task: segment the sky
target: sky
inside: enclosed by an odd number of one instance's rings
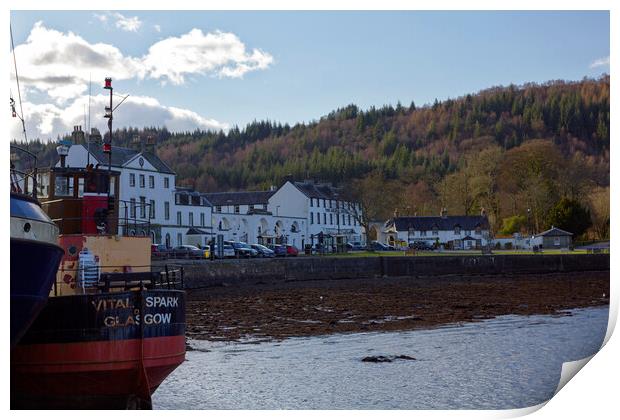
[[[47,140],[69,132],[75,124],[83,125],[89,99],[89,80],[92,80],[91,125],[103,131],[107,125],[103,115],[107,92],[102,89],[104,77],[113,77],[116,104],[126,95],[130,95],[114,114],[114,127],[166,126],[169,130],[224,129],[262,119],[292,124],[316,120],[335,109],[353,103],[365,109],[386,104],[420,105],[475,92],[493,86],[555,80],[577,80],[609,73],[610,37],[609,11],[487,12],[369,11],[317,12],[111,11],[11,11],[11,22],[28,138]],[[11,138],[22,139],[21,124],[15,117],[11,129]],[[11,54],[11,92],[17,103],[17,88]]]

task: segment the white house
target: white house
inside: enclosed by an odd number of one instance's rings
[[[275,193],[271,191],[250,191],[206,193],[205,196],[213,206],[213,233],[224,235],[225,240],[232,240],[253,243],[269,244],[280,243],[290,244],[303,249],[305,238],[306,219],[299,216],[286,216],[278,214],[279,208],[275,209],[276,215],[269,205],[270,197]]]
[[[478,249],[489,242],[489,223],[486,215],[474,216],[448,216],[444,213],[440,216],[430,216],[396,217],[386,222],[384,231],[389,243],[406,246],[411,243],[423,242],[429,245],[440,244],[452,249]]]
[[[341,191],[330,184],[318,183],[310,181],[286,181],[269,199],[268,209],[275,215],[281,217],[302,217],[306,222],[306,228],[303,233],[304,237],[303,243],[318,243],[320,237],[342,238],[337,240],[344,242],[365,242],[363,230],[354,216],[362,211],[359,203],[353,203],[342,199]]]

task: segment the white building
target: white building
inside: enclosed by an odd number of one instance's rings
[[[302,217],[306,222],[306,228],[303,232],[303,243],[318,243],[319,235],[336,238],[341,237],[343,242],[365,242],[363,229],[354,216],[361,213],[361,207],[359,203],[353,203],[342,199],[341,191],[329,184],[322,184],[309,181],[299,182],[286,181],[269,199],[269,210],[277,217]]]
[[[281,243],[293,245],[302,249],[305,242],[305,236],[306,220],[299,216],[286,216],[280,215],[277,207],[275,215],[273,207],[270,203],[270,197],[276,192],[272,191],[244,191],[240,192],[228,192],[206,193],[205,196],[213,206],[213,231],[217,234],[223,234],[225,240],[230,240],[246,242],[251,244],[256,243],[267,244]]]
[[[489,241],[489,223],[486,215],[474,216],[449,216],[445,214],[441,216],[428,216],[396,217],[386,222],[384,232],[389,243],[404,246],[417,242],[423,242],[429,245],[442,245],[450,249],[478,249],[486,245]]]

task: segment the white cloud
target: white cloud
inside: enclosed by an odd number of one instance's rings
[[[125,31],[134,32],[138,31],[142,25],[142,21],[136,16],[132,17],[125,17],[120,13],[116,12],[111,15],[116,19],[115,26],[120,29]]]
[[[113,75],[115,79],[127,79],[142,75],[142,66],[139,59],[124,56],[120,50],[112,45],[101,43],[92,44],[72,32],[64,33],[46,27],[40,22],[36,22],[25,43],[17,46],[15,52],[19,65],[20,81],[26,89],[35,89],[47,95],[58,104],[62,104],[87,90],[89,77],[96,81],[103,80],[105,76]],[[12,71],[10,77],[15,78]]]
[[[105,23],[108,21],[108,16],[105,14],[92,13],[94,14],[92,15],[100,21],[100,22]]]
[[[268,53],[255,49],[248,53],[244,44],[235,34],[218,31],[204,34],[200,29],[192,29],[190,32],[179,37],[172,37],[159,41],[151,46],[143,61],[148,76],[177,84],[185,83],[185,76],[190,74],[215,75],[222,77],[240,78],[247,72],[266,69],[273,61],[273,57]]]
[[[606,57],[600,58],[595,60],[590,64],[590,68],[595,68],[599,67],[608,66],[610,63],[610,57],[608,56]]]
[[[133,32],[137,32],[141,27],[143,22],[136,16],[131,17],[127,17],[118,12],[107,12],[103,13],[93,13],[93,17],[94,17],[102,23],[103,23],[104,27],[109,28],[108,23],[114,22],[115,27],[124,31]]]
[[[150,97],[130,97],[119,107],[114,116],[114,127],[124,127],[165,126],[171,131],[192,131],[197,128],[207,130],[228,130],[228,124],[204,117],[192,111],[184,109],[164,106],[157,99]],[[81,96],[64,108],[53,104],[42,104],[24,103],[24,111],[26,115],[26,128],[29,139],[55,140],[58,135],[63,135],[72,131],[74,125],[84,125],[84,105],[88,103],[88,96]],[[102,118],[103,110],[110,98],[106,95],[98,95],[91,98],[91,126],[99,129],[103,134],[107,129],[107,120]],[[21,121],[14,117],[11,124],[10,131],[11,139],[22,139]]]
[[[267,69],[273,62],[273,56],[258,49],[247,50],[245,45],[235,34],[217,31],[205,34],[198,28],[178,37],[170,37],[157,42],[150,47],[147,54],[141,57],[126,56],[114,45],[103,43],[91,43],[71,32],[64,33],[44,26],[42,22],[36,22],[25,43],[18,45],[15,50],[20,72],[20,80],[25,90],[35,90],[46,95],[58,105],[63,105],[73,98],[86,92],[89,80],[98,81],[110,76],[115,80],[141,79],[150,78],[175,84],[184,84],[188,75],[209,75],[221,77],[241,78],[248,72]]]

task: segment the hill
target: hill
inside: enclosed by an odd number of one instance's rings
[[[157,152],[178,174],[178,184],[190,186],[202,191],[257,189],[279,184],[287,178],[314,179],[348,185],[349,192],[362,194],[370,188],[381,188],[384,198],[375,212],[376,217],[386,217],[396,208],[403,212],[434,215],[445,206],[451,214],[472,214],[484,207],[497,231],[501,230],[505,223],[517,223],[518,230],[541,229],[553,222],[554,207],[564,198],[574,201],[594,215],[593,193],[599,200],[608,193],[609,177],[610,78],[606,75],[596,80],[586,79],[577,82],[557,81],[519,86],[495,87],[480,92],[419,107],[412,103],[406,106],[399,104],[361,110],[355,105],[349,105],[329,113],[318,121],[291,126],[267,121],[254,122],[241,129],[234,127],[227,133],[198,131],[172,134],[164,128],[124,128],[114,132],[114,144],[128,145],[134,135],[155,137],[157,141]],[[42,162],[51,162],[54,144],[34,142],[29,145],[31,151],[40,152]],[[519,220],[504,221],[515,217]]]

